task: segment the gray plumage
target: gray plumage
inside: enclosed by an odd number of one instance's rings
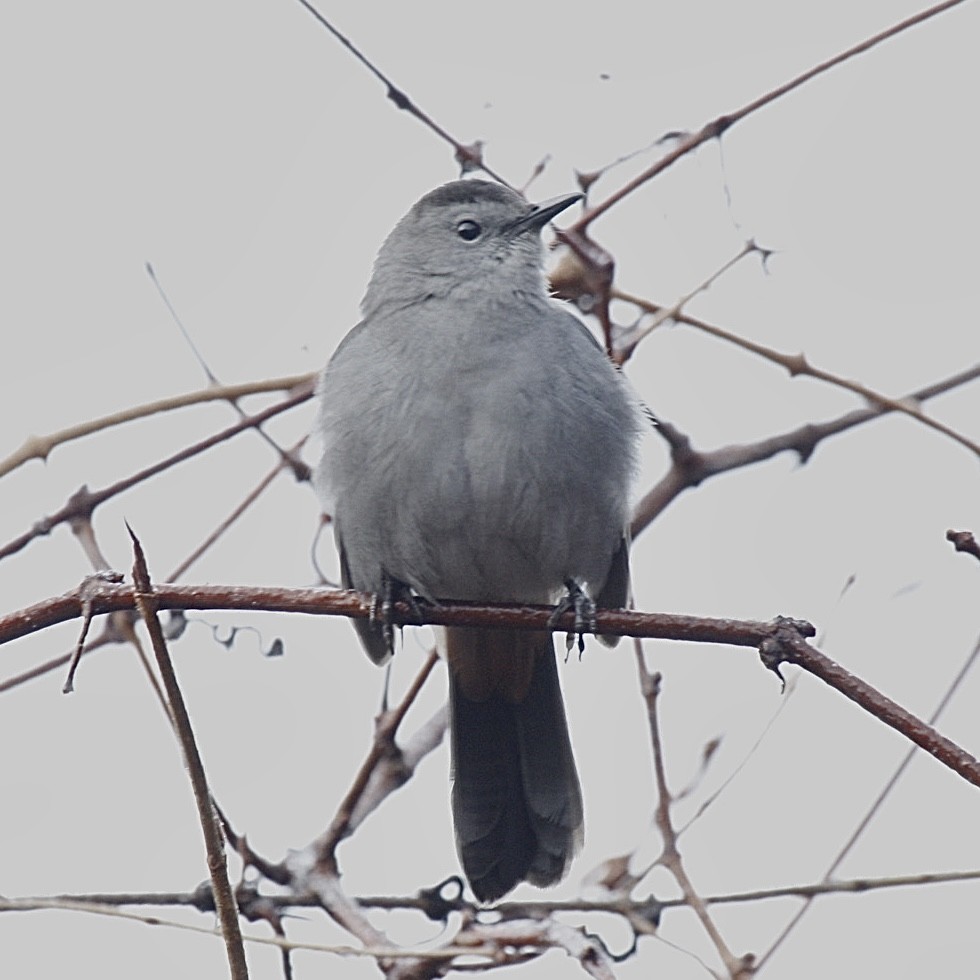
[[[578,196],[533,208],[511,189],[467,179],[437,188],[415,204],[382,245],[362,306],[363,320],[343,340],[320,379],[317,429],[325,445],[315,481],[325,510],[333,516],[345,585],[381,594],[392,579],[428,599],[553,603],[571,579],[602,606],[619,607],[628,599],[628,493],[642,419],[636,398],[583,324],[546,295],[539,228]],[[522,879],[544,886],[561,878],[582,839],[582,808],[550,633],[447,629],[454,776],[453,809],[460,857],[474,893],[483,901],[495,900]],[[360,620],[357,628],[371,658],[381,663],[388,654],[380,626]]]

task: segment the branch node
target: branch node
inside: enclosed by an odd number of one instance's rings
[[[782,684],[783,691],[785,691],[786,681],[780,669],[784,662],[797,662],[791,648],[794,641],[815,636],[817,630],[809,621],[777,616],[771,623],[772,632],[759,645],[760,657],[764,666],[776,674]]]
[[[953,529],[949,529],[946,533],[945,538],[953,544],[955,551],[967,553],[972,555],[980,561],[980,545],[972,532],[967,530],[957,531]]]
[[[394,102],[399,109],[407,111],[411,111],[413,105],[410,99],[400,90],[393,85],[389,84],[386,92],[387,98]]]
[[[795,355],[783,355],[782,360],[784,366],[792,378],[804,374],[812,374],[812,369],[805,356],[802,352]]]

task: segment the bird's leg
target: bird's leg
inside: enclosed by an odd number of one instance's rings
[[[394,654],[394,625],[392,621],[394,605],[399,601],[405,602],[417,624],[422,626],[424,619],[421,606],[428,601],[414,593],[410,586],[383,571],[381,593],[375,596],[375,601],[372,605],[370,620],[374,622],[380,621],[385,645],[389,656]],[[380,598],[380,609],[376,602]]]
[[[596,630],[596,604],[582,586],[573,579],[565,580],[566,592],[557,604],[549,619],[549,627],[554,629],[562,615],[571,610],[575,611],[574,631],[567,634],[566,647],[570,650],[576,635],[580,655],[584,650],[584,634],[588,632],[594,634]]]

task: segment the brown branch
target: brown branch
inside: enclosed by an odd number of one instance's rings
[[[673,460],[672,468],[636,505],[631,531],[635,538],[684,490],[697,486],[710,477],[770,459],[782,451],[795,451],[803,462],[808,461],[819,443],[825,439],[889,413],[893,409],[879,405],[854,410],[822,423],[808,423],[783,433],[751,443],[727,446],[711,451],[698,451],[691,446],[689,438],[669,423],[661,421],[658,432],[671,444]],[[925,401],[980,378],[980,365],[976,365],[908,395],[901,402]]]
[[[222,837],[212,803],[211,795],[189,717],[157,616],[157,607],[142,547],[135,534],[129,528],[134,550],[133,580],[134,584],[134,599],[147,628],[167,696],[169,711],[177,733],[192,786],[206,846],[208,867],[219,920],[227,951],[231,977],[235,980],[247,980],[248,972],[235,897],[228,878]]]
[[[315,374],[304,374],[231,385],[211,386],[201,390],[180,395],[171,396],[74,425],[45,436],[31,436],[18,450],[0,462],[0,478],[32,459],[45,460],[53,449],[60,445],[126,422],[187,406],[220,400],[234,400],[251,394],[286,390],[291,391],[314,382]]]
[[[980,763],[968,753],[806,643],[816,632],[810,623],[778,617],[770,623],[619,610],[598,610],[596,632],[602,634],[715,643],[759,648],[768,667],[775,670],[782,661],[790,661],[809,671],[915,742],[967,780],[980,787]],[[162,584],[155,588],[154,598],[157,609],[229,609],[273,611],[369,618],[376,604],[373,596],[349,591],[259,587],[187,586]],[[554,627],[551,622],[552,607],[519,605],[486,605],[458,602],[427,606],[418,611],[401,601],[392,605],[392,622],[402,624],[573,631],[574,613],[565,613]],[[0,644],[81,615],[83,596],[78,589],[0,618]],[[95,595],[86,595],[94,615],[133,607],[133,594],[127,586],[103,583]]]
[[[242,586],[155,584],[154,598],[158,609],[271,611],[368,618],[375,613],[375,597],[349,590]],[[775,632],[777,623],[604,609],[597,612],[597,633],[757,647]],[[456,601],[427,605],[416,611],[401,601],[392,605],[392,623],[406,625],[478,626],[486,628],[546,630],[554,610],[550,606],[507,604],[486,605]],[[131,587],[102,581],[83,595],[80,588],[0,617],[0,645],[37,631],[82,616],[82,599],[89,599],[94,615],[134,608]],[[575,613],[568,612],[560,618],[555,631],[573,631]],[[815,635],[812,625],[801,624],[806,635]]]
[[[482,144],[479,140],[470,145],[465,145],[446,131],[418,106],[403,90],[399,88],[320,12],[307,0],[296,0],[386,87],[386,95],[398,108],[411,114],[454,149],[456,159],[460,164],[464,171],[479,169],[509,188],[511,185],[487,166],[482,157]]]
[[[723,962],[732,980],[743,980],[751,975],[754,959],[750,953],[738,958],[732,953],[707,911],[706,904],[696,891],[684,867],[670,813],[672,799],[666,783],[663,749],[660,732],[657,706],[661,680],[660,673],[651,674],[646,667],[640,642],[635,640],[635,655],[642,694],[646,702],[657,790],[657,802],[654,819],[663,840],[662,850],[658,863],[670,872],[681,889],[686,903],[692,908]]]
[[[795,629],[791,628],[784,633],[779,629],[761,645],[761,655],[766,666],[778,673],[782,662],[794,663],[819,678],[877,718],[902,734],[928,753],[975,785],[980,786],[980,762],[955,743],[941,735],[933,728],[808,644]]]
[[[444,703],[433,715],[407,739],[398,745],[397,757],[375,768],[363,793],[354,806],[349,817],[348,834],[352,833],[388,796],[407,782],[415,772],[419,763],[441,744],[447,728],[447,708]]]
[[[889,778],[825,873],[820,885],[829,885],[833,875],[853,848],[896,785],[915,756],[917,746],[912,746]],[[928,719],[929,725],[935,726],[954,695],[968,675],[980,656],[980,639],[978,641]],[[823,893],[814,889],[819,886],[811,886],[810,890],[796,893],[806,898],[804,902],[759,960],[758,971],[762,969],[808,911],[814,896]]]
[[[980,455],[980,445],[962,434],[922,412],[913,396],[897,399],[876,391],[863,384],[811,365],[804,354],[788,354],[748,339],[694,317],[681,313],[681,307],[725,270],[748,253],[747,247],[693,292],[682,298],[674,307],[666,308],[616,289],[612,290],[612,298],[626,301],[656,315],[653,324],[646,326],[628,339],[628,350],[623,354],[625,358],[648,333],[668,319],[689,325],[759,356],[784,368],[792,377],[807,376],[855,393],[883,409],[903,413],[956,441],[976,455]],[[980,365],[975,365],[973,370],[980,371]]]
[[[54,514],[39,520],[31,529],[0,548],[0,559],[15,554],[36,538],[48,534],[59,524],[85,514],[91,514],[96,507],[107,500],[177,464],[202,453],[244,431],[259,426],[269,419],[310,399],[313,394],[313,381],[309,380],[296,388],[291,396],[259,412],[132,475],[94,493],[84,486],[71,497],[66,505]]]
[[[399,705],[394,709],[384,712],[377,718],[372,745],[351,786],[338,808],[337,812],[324,834],[311,845],[316,853],[316,865],[319,870],[337,873],[335,850],[340,841],[353,830],[352,818],[355,810],[360,804],[373,774],[381,760],[387,758],[397,767],[400,751],[395,742],[395,735],[410,706],[415,700],[439,659],[437,653],[432,649]],[[361,810],[362,819],[374,806]]]
[[[593,221],[642,185],[668,168],[678,160],[705,142],[719,137],[733,125],[754,112],[801,86],[815,77],[864,52],[900,33],[958,5],[965,0],[948,0],[918,13],[868,38],[762,95],[738,109],[706,123],[698,132],[684,136],[673,150],[614,192],[602,202],[590,208],[576,221],[571,230],[575,233],[584,233]]]

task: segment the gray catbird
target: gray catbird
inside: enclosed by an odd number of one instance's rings
[[[317,430],[325,444],[315,480],[325,511],[332,513],[344,586],[392,598],[548,603],[570,594],[586,620],[592,597],[601,607],[621,607],[628,601],[628,492],[642,420],[637,399],[583,324],[546,295],[539,230],[580,195],[533,206],[504,186],[469,178],[428,192],[398,223],[381,248],[362,305],[363,320],[344,338],[319,381]],[[545,886],[561,878],[582,840],[583,812],[550,633],[468,628],[446,629],[454,782],[452,800],[458,851],[472,890],[482,902],[498,898],[522,880]],[[357,620],[358,632],[370,657],[380,664],[390,655],[390,630],[384,623]]]

